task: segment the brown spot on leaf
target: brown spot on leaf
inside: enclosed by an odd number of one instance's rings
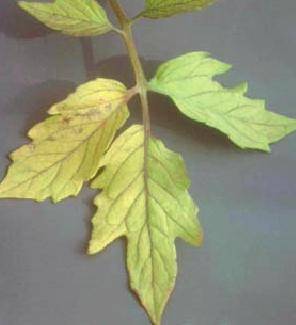
[[[67,124],[69,124],[71,120],[71,118],[67,116],[66,116],[62,118],[62,123]]]

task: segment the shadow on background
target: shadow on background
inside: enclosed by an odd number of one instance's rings
[[[17,1],[11,0],[1,0],[0,9],[0,32],[4,33],[7,37],[29,39],[37,37],[41,37],[51,32],[51,31],[42,24],[37,21],[37,20],[26,13],[17,5]]]
[[[21,135],[27,137],[28,130],[33,126],[38,123],[42,122],[48,116],[47,111],[54,103],[63,99],[70,93],[74,91],[76,86],[74,82],[66,81],[52,80],[48,80],[48,81],[38,84],[31,85],[23,89],[17,97],[16,97],[6,105],[5,110],[10,114],[24,114],[28,116],[28,120],[24,124],[24,128],[21,132]]]

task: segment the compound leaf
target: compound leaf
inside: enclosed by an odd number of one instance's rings
[[[201,10],[212,3],[216,0],[157,0],[146,0],[146,8],[143,14],[144,17],[155,19],[160,18],[168,17],[172,16],[176,14],[189,12],[197,10]]]
[[[41,3],[37,2],[35,3],[23,1],[19,1],[20,7],[43,23],[49,28],[63,32],[65,34],[77,36],[89,36],[102,34],[111,30],[112,26],[103,8],[94,0],[56,0],[52,3]]]
[[[170,96],[173,100],[180,111],[195,121],[203,123],[211,127],[218,129],[224,133],[237,145],[242,148],[247,148],[258,149],[266,151],[270,150],[269,144],[273,143],[280,140],[288,134],[296,130],[296,120],[291,118],[265,110],[265,101],[252,99],[245,96],[248,88],[245,82],[233,88],[225,88],[219,83],[213,80],[213,77],[224,73],[230,69],[230,66],[214,59],[210,58],[208,53],[204,52],[192,52],[167,62],[160,66],[155,77],[150,81],[149,86],[151,90]]]
[[[99,166],[104,167],[102,172],[93,182],[92,186],[103,190],[94,200],[98,210],[93,219],[93,230],[88,253],[94,254],[100,251],[117,238],[123,236],[127,237],[127,263],[130,279],[131,287],[138,295],[149,316],[154,324],[160,324],[162,313],[174,286],[177,270],[174,240],[179,237],[193,245],[199,246],[202,242],[202,232],[200,224],[196,218],[197,208],[188,193],[189,181],[186,174],[184,163],[181,157],[168,149],[157,139],[150,137],[145,142],[143,126],[134,125],[117,138],[101,161]]]
[[[29,132],[29,136],[32,142],[21,147],[12,153],[11,158],[14,162],[9,169],[7,175],[0,185],[0,198],[29,198],[42,201],[51,196],[53,201],[57,202],[71,195],[77,195],[82,186],[83,182],[94,177],[99,167],[99,161],[112,141],[116,131],[123,125],[129,115],[126,105],[126,89],[124,85],[113,80],[103,79],[98,79],[79,86],[75,93],[70,95],[65,100],[54,105],[49,111],[52,116],[34,127]]]

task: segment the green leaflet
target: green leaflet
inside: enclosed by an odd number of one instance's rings
[[[154,19],[168,17],[172,16],[176,14],[190,12],[196,10],[201,10],[212,3],[216,0],[146,0],[146,7],[143,16],[145,17]]]
[[[101,161],[100,166],[105,167],[100,175],[93,182],[92,186],[103,190],[95,199],[98,210],[93,219],[93,230],[88,253],[94,254],[100,251],[117,238],[123,236],[127,237],[127,264],[130,277],[131,288],[137,293],[141,301],[153,323],[159,325],[165,305],[173,289],[177,272],[176,257],[174,242],[175,238],[179,237],[193,245],[199,246],[202,242],[202,232],[201,227],[196,217],[197,209],[188,193],[189,181],[186,174],[184,163],[181,157],[166,148],[160,141],[150,137],[146,146],[144,142],[143,126],[134,125],[117,138]]]
[[[98,4],[96,0],[56,0],[52,3],[35,3],[23,1],[18,1],[21,8],[45,24],[49,28],[63,32],[65,34],[77,36],[89,36],[102,34],[111,30],[112,26],[103,8]]]
[[[76,92],[61,102],[54,105],[49,112],[53,116],[38,124],[29,131],[29,136],[33,143],[21,147],[10,155],[13,163],[9,169],[7,175],[0,185],[0,198],[29,198],[42,201],[51,196],[53,201],[57,202],[71,195],[77,195],[82,186],[83,182],[94,177],[99,167],[99,161],[112,141],[116,131],[124,124],[128,116],[128,111],[126,105],[126,89],[124,85],[116,81],[105,79],[98,79],[84,84],[78,88]]]
[[[179,110],[186,115],[196,121],[218,129],[224,133],[237,145],[242,148],[260,149],[266,151],[270,150],[269,144],[278,141],[290,133],[296,130],[296,120],[265,110],[265,101],[252,99],[245,96],[247,89],[247,83],[241,84],[233,88],[225,88],[220,83],[213,81],[213,77],[224,73],[230,69],[230,66],[209,57],[208,53],[202,52],[192,52],[179,57],[161,65],[158,69],[155,78],[151,80],[149,84],[150,90],[170,96],[174,101]]]

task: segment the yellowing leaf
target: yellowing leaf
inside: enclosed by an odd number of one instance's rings
[[[208,53],[202,52],[192,52],[167,62],[160,66],[154,79],[150,81],[150,89],[157,92],[170,96],[174,101],[179,110],[186,115],[196,121],[218,129],[224,133],[237,145],[242,148],[247,148],[260,149],[266,151],[270,151],[269,144],[278,141],[290,133],[296,130],[296,120],[282,115],[267,111],[263,100],[257,100],[246,97],[247,87],[246,83],[241,84],[231,89],[223,87],[220,83],[213,81],[213,77],[224,73],[230,69],[230,66],[209,57]]]
[[[106,14],[102,7],[94,0],[56,0],[52,3],[44,3],[34,2],[18,1],[21,8],[45,24],[49,28],[63,32],[65,34],[77,36],[89,36],[102,34],[111,30],[112,26],[108,19]]]
[[[77,195],[82,186],[83,182],[94,177],[99,167],[99,161],[112,141],[116,131],[123,125],[129,115],[126,105],[126,90],[124,84],[106,79],[98,79],[79,86],[76,92],[63,101],[54,105],[49,112],[54,115],[32,128],[29,132],[29,137],[33,140],[31,144],[25,145],[14,152],[11,156],[13,163],[9,169],[7,175],[0,185],[0,198],[29,198],[42,201],[51,196],[53,201],[57,202],[71,195]]]
[[[131,288],[136,292],[154,324],[160,324],[163,311],[173,289],[177,272],[176,255],[174,241],[176,237],[180,237],[192,245],[202,245],[202,232],[201,227],[196,217],[197,209],[188,193],[189,181],[186,174],[184,163],[181,157],[166,148],[160,141],[153,138],[144,141],[144,134],[142,126],[135,125],[123,133],[112,145],[100,163],[100,167],[105,167],[101,174],[93,182],[93,187],[103,189],[95,200],[98,210],[93,219],[93,230],[88,253],[94,254],[100,251],[117,238],[123,236],[127,237],[127,264],[130,277]]]
[[[154,19],[168,17],[172,16],[176,14],[190,12],[196,10],[201,10],[212,3],[216,0],[157,0],[146,0],[146,8],[143,15],[145,17]]]

